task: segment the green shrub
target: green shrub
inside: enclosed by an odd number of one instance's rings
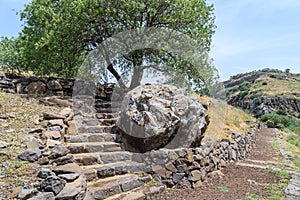
[[[260,117],[260,120],[265,123],[268,127],[273,128],[281,128],[279,129],[287,128],[292,131],[296,133],[300,134],[300,122],[294,118],[290,117],[291,116],[282,115],[275,113],[271,113],[273,114],[266,114]]]
[[[300,120],[300,114],[298,114],[297,118],[299,118]]]
[[[280,109],[275,112],[279,115],[287,115],[286,111],[285,111],[281,109]]]
[[[264,81],[262,84],[263,85],[268,85],[268,83]]]
[[[242,99],[250,92],[248,91],[241,91],[238,95],[240,99]]]

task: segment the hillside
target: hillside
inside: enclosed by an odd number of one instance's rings
[[[223,82],[226,89],[227,100],[229,104],[240,107],[244,109],[249,110],[253,115],[258,117],[268,113],[271,113],[275,111],[281,110],[294,117],[299,117],[300,109],[300,74],[285,73],[281,71],[277,70],[271,70],[268,69],[264,70],[256,71],[248,73],[236,75],[231,77],[230,80]]]
[[[277,70],[264,69],[266,70],[261,70],[233,76],[227,81],[223,82],[226,89],[227,102],[231,105],[247,110],[254,116],[258,118],[267,125],[273,128],[277,128],[281,130],[281,134],[285,141],[284,145],[289,151],[289,155],[296,166],[300,166],[300,119],[300,74],[287,73]]]

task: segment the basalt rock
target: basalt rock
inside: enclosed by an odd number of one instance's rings
[[[205,112],[205,108],[195,99],[186,94],[181,90],[173,86],[167,85],[144,85],[136,88],[126,94],[122,103],[120,117],[116,124],[122,133],[122,139],[127,149],[133,151],[144,152],[164,147],[174,149],[172,148],[184,147],[186,148],[199,145],[204,135],[205,130],[208,123],[208,118]]]

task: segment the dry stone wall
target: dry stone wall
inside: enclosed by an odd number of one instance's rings
[[[237,133],[232,133],[232,140],[224,139],[218,142],[212,142],[208,141],[203,143],[200,147],[196,148],[178,149],[171,150],[167,149],[162,149],[141,154],[133,154],[133,160],[137,162],[143,162],[147,166],[146,171],[154,176],[156,180],[170,187],[176,186],[178,188],[194,188],[201,185],[204,180],[209,176],[220,173],[218,171],[230,163],[245,159],[249,154],[255,143],[256,136],[261,126],[257,123],[248,134],[244,135]]]

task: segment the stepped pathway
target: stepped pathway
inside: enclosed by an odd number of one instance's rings
[[[87,200],[110,199],[143,199],[159,192],[165,187],[158,185],[150,184],[152,177],[144,172],[145,167],[143,163],[139,163],[132,161],[133,153],[124,150],[117,134],[113,134],[112,130],[117,118],[116,119],[117,114],[110,108],[111,104],[106,102],[96,108],[97,110],[96,119],[84,119],[77,135],[69,135],[65,136],[66,145],[70,152],[73,156],[76,163],[82,167],[83,171],[86,176],[88,189],[85,199]]]

